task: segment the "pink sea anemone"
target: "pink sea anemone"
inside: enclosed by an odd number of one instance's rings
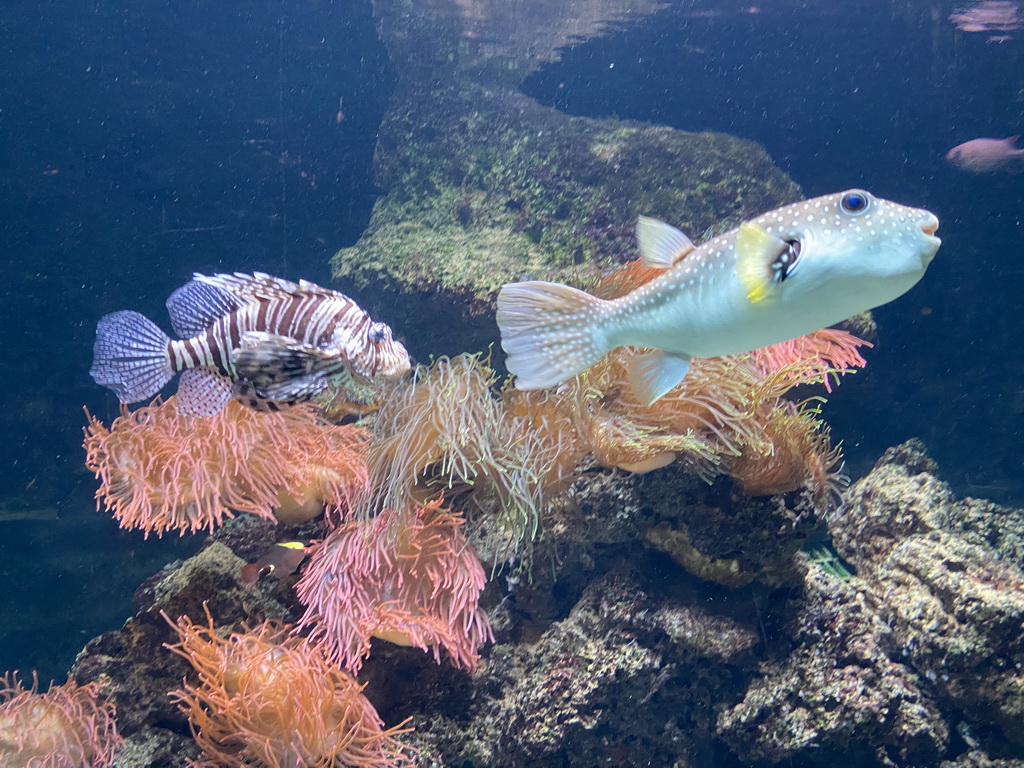
[[[844,330],[827,328],[803,336],[756,350],[751,353],[755,363],[766,375],[781,373],[790,385],[821,383],[829,393],[840,375],[864,367],[867,363],[860,351],[861,346],[871,348],[872,344]]]
[[[113,764],[114,753],[121,741],[115,725],[115,706],[111,703],[101,703],[99,685],[95,683],[80,686],[71,679],[62,686],[52,685],[46,693],[38,693],[38,681],[34,675],[32,688],[25,688],[14,672],[0,677],[0,764],[7,768],[106,768]]]
[[[432,651],[438,663],[442,649],[447,651],[454,665],[474,670],[480,645],[493,638],[486,614],[479,606],[479,597],[487,578],[474,550],[461,535],[462,518],[440,508],[440,500],[423,505],[412,502],[401,510],[386,510],[374,518],[349,522],[339,527],[317,549],[296,589],[307,609],[301,625],[312,627],[311,639],[323,642],[332,657],[355,673],[370,652],[371,637]]]
[[[86,466],[102,481],[96,495],[99,507],[108,507],[123,528],[137,528],[149,533],[211,531],[239,511],[293,523],[313,517],[324,509],[338,513],[346,509],[352,492],[365,488],[367,432],[352,426],[336,426],[321,419],[311,405],[299,405],[274,413],[258,412],[231,401],[217,415],[206,418],[179,413],[172,398],[130,412],[126,410],[107,428],[91,415],[85,431]]]

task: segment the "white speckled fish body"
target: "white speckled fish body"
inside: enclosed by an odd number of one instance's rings
[[[932,213],[883,200],[861,193],[869,203],[864,211],[851,213],[843,209],[841,193],[801,202],[764,214],[749,222],[775,238],[800,243],[799,255],[790,274],[769,289],[763,300],[752,301],[738,271],[737,246],[740,230],[734,230],[702,244],[664,274],[618,300],[605,329],[608,346],[637,345],[703,358],[743,352],[810,333],[897,298],[919,281],[936,252],[940,241],[932,234],[939,223]]]
[[[556,386],[589,367],[610,350],[623,345],[652,348],[658,353],[634,357],[629,378],[637,394],[652,403],[684,378],[692,358],[741,353],[805,335],[897,298],[919,281],[939,247],[937,218],[929,212],[879,199],[861,190],[851,190],[783,207],[760,216],[695,248],[683,234],[666,224],[641,216],[636,232],[645,263],[667,271],[618,300],[603,300],[568,286],[538,281],[505,284],[498,295],[497,316],[508,368],[521,390]]]

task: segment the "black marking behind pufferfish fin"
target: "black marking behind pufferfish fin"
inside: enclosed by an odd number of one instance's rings
[[[245,305],[245,301],[225,289],[194,279],[192,281],[174,291],[167,300],[166,305],[174,330],[179,338],[189,339],[201,335],[220,318],[227,315]]]

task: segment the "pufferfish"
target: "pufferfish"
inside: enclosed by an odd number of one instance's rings
[[[796,203],[766,213],[696,247],[683,233],[658,220],[640,216],[637,228],[639,251],[646,266],[667,269],[662,274],[618,299],[604,300],[568,286],[540,281],[505,284],[497,298],[497,319],[509,369],[519,390],[553,387],[586,370],[613,348],[626,345],[655,349],[632,358],[628,374],[632,388],[644,402],[653,403],[684,380],[692,359],[740,353],[803,336],[898,298],[921,279],[940,246],[937,217],[929,211],[887,201],[862,190],[851,190]]]
[[[251,275],[242,274],[194,275],[193,280],[173,293],[166,303],[178,339],[171,339],[156,324],[138,312],[122,311],[103,316],[98,322],[91,375],[96,382],[113,390],[124,404],[150,399],[178,373],[182,373],[175,401],[180,412],[204,416],[216,414],[234,396],[260,408],[309,399],[327,387],[334,375],[360,379],[397,376],[412,369],[409,354],[385,323],[373,321],[350,297],[307,281],[295,283],[258,272]]]

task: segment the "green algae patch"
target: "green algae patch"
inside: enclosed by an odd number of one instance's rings
[[[377,286],[402,292],[426,292],[461,301],[471,315],[489,307],[497,290],[506,282],[533,278],[582,285],[611,267],[636,257],[633,231],[640,213],[663,219],[695,237],[725,218],[736,222],[800,198],[800,189],[776,168],[760,145],[722,134],[681,132],[667,127],[610,119],[600,120],[567,116],[516,92],[461,82],[456,86],[405,85],[396,94],[381,129],[376,158],[378,181],[384,192],[375,207],[367,231],[355,246],[338,251],[332,263],[336,279],[359,287]]]

